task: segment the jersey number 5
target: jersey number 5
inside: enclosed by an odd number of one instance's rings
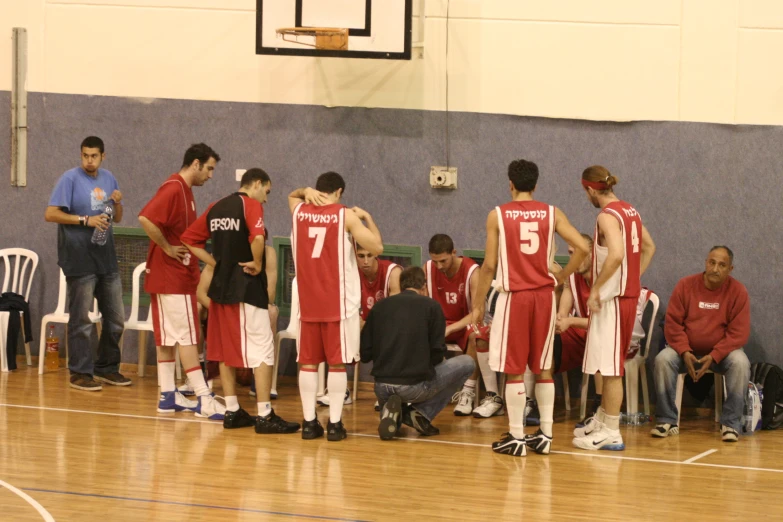
[[[538,236],[539,222],[520,222],[520,241],[521,239],[520,249],[523,254],[531,255],[537,253],[539,249],[540,243],[539,234]]]
[[[309,227],[308,234],[309,238],[315,238],[315,243],[312,254],[311,258],[320,258],[323,248],[327,229],[324,227]]]

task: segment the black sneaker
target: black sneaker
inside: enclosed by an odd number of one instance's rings
[[[315,439],[324,436],[324,429],[317,419],[309,421],[304,420],[302,424],[302,439],[307,440]]]
[[[497,453],[520,457],[525,456],[526,454],[526,443],[524,438],[517,439],[509,433],[504,433],[498,441],[492,443],[492,450]]]
[[[274,410],[272,409],[271,413],[265,417],[258,416],[255,420],[255,432],[259,434],[281,434],[294,433],[300,429],[300,424],[286,421],[275,414]]]
[[[224,429],[236,429],[254,426],[256,420],[247,412],[241,408],[236,411],[226,411],[223,422]]]
[[[381,418],[378,430],[381,440],[389,440],[393,439],[397,432],[401,415],[402,405],[400,397],[396,395],[391,395],[383,407],[381,414]]]
[[[80,390],[87,391],[102,391],[102,385],[94,379],[92,375],[75,373],[70,376],[70,387]]]
[[[523,438],[527,446],[538,454],[547,455],[550,453],[552,438],[547,436],[539,429],[532,435],[527,435]]]
[[[118,372],[107,374],[101,374],[96,372],[93,378],[97,381],[116,386],[130,386],[132,383],[132,381]]]
[[[398,424],[398,429],[400,424],[408,426],[414,428],[411,416],[411,412],[413,408],[408,404],[403,404],[402,407],[401,413]]]
[[[341,420],[336,423],[329,422],[327,426],[327,441],[339,441],[345,439],[347,436],[347,432]]]
[[[651,431],[651,436],[658,438],[665,438],[671,435],[675,435],[679,434],[679,428],[677,424],[660,423],[656,425]]]
[[[438,428],[433,426],[429,420],[425,416],[415,409],[411,409],[410,415],[412,427],[422,436],[429,436],[438,435],[440,432]]]

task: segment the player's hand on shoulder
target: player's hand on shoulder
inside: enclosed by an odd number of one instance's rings
[[[309,187],[304,190],[304,198],[305,202],[309,204],[313,204],[317,206],[323,206],[328,204],[329,202],[326,194]]]
[[[360,220],[365,221],[369,218],[370,218],[370,214],[366,211],[357,206],[354,207],[350,209],[356,214],[356,215]]]

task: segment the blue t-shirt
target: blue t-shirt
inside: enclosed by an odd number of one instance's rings
[[[58,227],[58,263],[67,277],[80,276],[95,274],[102,275],[118,272],[118,268],[113,237],[113,232],[110,227],[106,244],[101,246],[92,243],[91,239],[94,229],[80,225],[60,225]],[[66,213],[82,216],[100,215],[103,211],[104,203],[119,186],[115,177],[109,170],[99,169],[96,177],[89,176],[82,168],[78,167],[64,172],[54,189],[48,206],[58,206]]]

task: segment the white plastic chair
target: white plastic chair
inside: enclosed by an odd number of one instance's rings
[[[147,333],[153,331],[153,327],[151,315],[151,307],[147,310],[146,319],[141,321],[139,307],[140,294],[141,290],[140,286],[141,275],[146,271],[146,261],[137,266],[134,270],[132,278],[132,289],[131,310],[129,319],[125,323],[125,331],[134,330],[138,332],[138,373],[139,377],[143,377],[145,372],[146,358],[146,351]],[[179,374],[180,368],[177,360],[176,368]]]
[[[31,250],[20,248],[10,248],[0,250],[0,257],[4,264],[4,274],[2,288],[2,293],[11,292],[22,295],[28,304],[30,292],[38,262],[38,255]],[[0,364],[2,371],[8,371],[6,350],[4,348],[0,357]],[[29,343],[25,342],[26,361],[28,366],[32,365],[31,355]],[[4,327],[0,331],[4,346],[7,333]],[[22,321],[22,334],[24,339],[24,321]]]
[[[705,373],[714,373],[715,401],[715,415],[714,413],[715,422],[720,422],[720,418],[722,411],[724,395],[726,394],[725,385],[725,381],[722,374],[712,372],[710,369]],[[678,426],[680,421],[682,400],[685,378],[686,374],[680,374],[678,377],[675,400],[678,410]]]
[[[281,341],[284,339],[291,339],[296,342],[299,331],[299,306],[298,287],[296,277],[292,279],[292,299],[290,316],[290,320],[286,329],[277,333],[275,340],[275,353],[271,391],[271,395],[277,395],[277,386]],[[319,368],[319,376],[320,374],[320,366]]]
[[[60,268],[60,277],[58,301],[56,309],[54,312],[46,315],[42,318],[40,334],[39,357],[39,375],[44,373],[44,368],[46,336],[46,329],[49,323],[56,323],[65,324],[66,366],[68,363],[68,327],[69,315],[65,310],[67,290],[66,277]],[[97,299],[94,299],[94,304],[93,309],[89,314],[90,321],[95,324],[99,336],[100,334],[102,317],[98,309]]]
[[[652,338],[656,317],[660,302],[658,296],[651,291],[641,320],[645,331],[645,337],[641,339],[639,351],[634,358],[625,361],[626,412],[630,414],[638,412],[638,394],[639,380],[641,380],[645,415],[650,415],[649,394],[646,367],[646,361]],[[588,386],[590,374],[583,374],[582,382],[580,412],[580,418],[585,418]]]

